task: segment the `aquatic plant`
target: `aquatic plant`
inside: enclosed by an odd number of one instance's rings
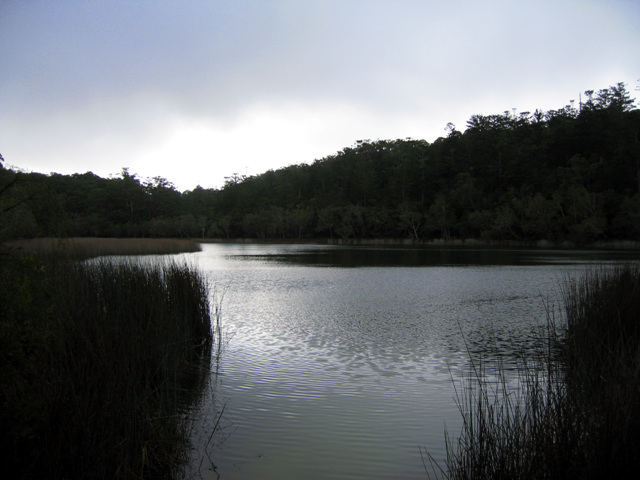
[[[2,454],[0,468],[12,478],[124,478],[169,478],[178,472],[185,457],[190,406],[196,401],[209,374],[212,345],[214,341],[208,287],[202,275],[189,265],[172,262],[153,263],[100,259],[87,262],[74,262],[3,256],[0,271],[0,362],[2,374],[0,378],[0,443]]]
[[[561,324],[550,313],[547,346],[540,356],[520,363],[515,388],[512,377],[500,366],[473,365],[471,374],[458,392],[457,401],[463,420],[463,429],[457,440],[446,435],[447,457],[443,468],[431,459],[433,475],[455,480],[468,479],[499,479],[630,478],[636,474],[636,463],[640,450],[640,268],[637,264],[596,269],[579,279],[567,279],[563,285],[564,309]]]
[[[84,237],[80,238],[41,238],[22,240],[15,240],[7,242],[7,246],[29,254],[50,255],[62,256],[71,259],[81,259],[112,255],[153,255],[172,254],[201,251],[201,247],[199,243],[186,239],[156,238],[107,238]]]

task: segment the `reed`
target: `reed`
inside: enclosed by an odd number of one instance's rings
[[[71,259],[83,259],[103,256],[148,255],[174,254],[200,251],[202,247],[199,243],[186,239],[148,238],[107,238],[83,237],[81,238],[42,238],[22,240],[15,240],[7,242],[7,246],[29,254],[37,253],[41,254],[62,256]]]
[[[566,282],[564,292],[566,308],[566,332],[564,337],[562,362],[566,369],[565,383],[570,397],[580,404],[583,409],[589,413],[589,433],[590,437],[589,468],[595,475],[621,478],[637,475],[635,466],[640,455],[640,265],[634,264],[598,270],[590,273],[585,278]]]
[[[515,380],[500,366],[474,365],[457,396],[458,406],[463,417],[463,430],[456,440],[446,435],[447,457],[444,469],[432,462],[435,474],[450,479],[565,479],[635,478],[640,450],[640,268],[635,264],[592,271],[580,279],[567,279],[563,287],[564,313],[561,325],[550,315],[546,349],[537,357],[521,363]]]
[[[197,401],[209,372],[214,333],[212,329],[209,293],[205,279],[189,265],[100,259],[87,262],[69,262],[58,259],[43,261],[33,257],[6,258],[0,270],[1,292],[0,356],[2,361],[0,430],[3,472],[11,473],[10,478],[123,479],[170,478],[179,472],[186,453],[190,405]]]

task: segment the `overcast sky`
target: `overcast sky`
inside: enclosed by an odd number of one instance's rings
[[[582,92],[624,82],[635,98],[640,72],[640,3],[636,0],[510,0],[506,1],[408,0],[246,0],[104,1],[0,0],[0,151],[8,165],[43,173],[94,173],[106,177],[128,167],[142,178],[162,175],[181,189],[221,187],[230,174],[252,175],[329,156],[361,139],[392,139],[409,137],[431,141],[446,135],[445,126],[450,121],[461,131],[472,114],[559,109]]]

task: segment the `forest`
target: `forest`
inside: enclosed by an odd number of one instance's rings
[[[124,167],[119,175],[104,179],[90,172],[69,175],[32,173],[4,166],[11,160],[0,157],[0,239],[61,236],[76,237],[163,237],[279,240],[330,239],[391,239],[416,241],[474,239],[491,241],[567,243],[585,245],[603,241],[640,240],[640,112],[624,83],[597,90],[590,90],[558,110],[471,115],[463,131],[448,123],[445,135],[431,143],[419,139],[364,140],[324,158],[247,177],[232,173],[222,188],[178,191],[170,180],[160,177],[142,179]]]

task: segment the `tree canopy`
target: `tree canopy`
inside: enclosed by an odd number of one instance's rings
[[[222,189],[198,188],[180,193],[169,180],[159,177],[141,179],[124,168],[120,175],[105,179],[88,172],[74,175],[19,173],[0,165],[0,206],[20,205],[3,212],[4,236],[119,236],[255,238],[266,239],[339,238],[408,238],[417,241],[441,238],[564,242],[587,243],[600,240],[640,240],[640,111],[622,83],[604,89],[585,92],[577,106],[574,101],[557,110],[483,115],[471,115],[462,133],[449,123],[446,136],[431,142],[409,138],[392,140],[358,140],[355,144],[325,158],[247,177],[232,173]]]

